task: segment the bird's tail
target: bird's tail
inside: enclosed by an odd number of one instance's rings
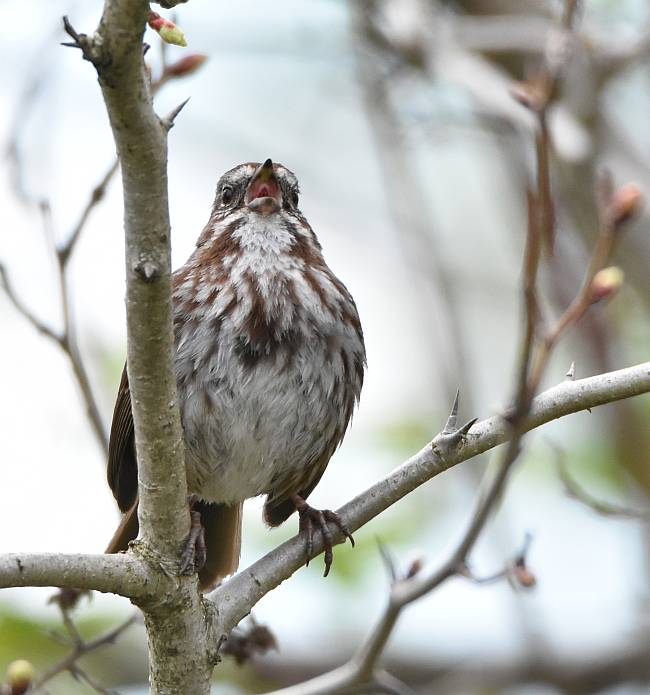
[[[205,565],[199,572],[199,581],[201,590],[205,592],[210,591],[220,579],[235,572],[239,564],[241,545],[242,511],[243,503],[231,505],[208,503],[200,501],[194,505],[194,510],[201,512],[201,518],[205,533],[207,556]]]
[[[207,552],[206,563],[199,573],[200,590],[206,592],[212,589],[220,579],[235,572],[238,568],[241,546],[242,502],[234,505],[215,504],[199,501],[194,504],[193,509],[200,512],[202,524],[204,528]],[[126,550],[130,541],[138,537],[137,501],[126,513],[104,552],[111,554]]]
[[[137,500],[132,506],[124,515],[118,527],[104,552],[107,554],[112,554],[127,550],[129,542],[137,538],[139,527],[137,513],[138,505]]]

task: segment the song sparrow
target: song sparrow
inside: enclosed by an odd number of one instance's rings
[[[279,525],[298,509],[301,529],[306,532],[309,561],[313,524],[321,528],[326,544],[326,575],[332,560],[329,520],[352,538],[333,512],[314,510],[305,501],[320,479],[332,455],[344,436],[364,380],[365,350],[360,322],[352,296],[325,263],[317,238],[298,207],[298,181],[292,172],[268,159],[263,164],[245,163],[225,173],[219,181],[211,216],[189,260],[172,276],[175,347],[173,360],[185,442],[188,489],[197,501],[192,508],[200,513],[205,535],[198,528],[195,513],[191,538],[195,540],[201,586],[205,589],[237,568],[240,549],[241,513],[243,500],[265,493],[264,520],[271,526]],[[137,534],[137,468],[128,380],[125,368],[117,398],[110,437],[108,482],[125,516],[106,552],[122,551]]]

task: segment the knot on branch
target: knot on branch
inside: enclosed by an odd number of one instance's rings
[[[145,282],[150,283],[155,281],[160,275],[159,269],[153,261],[141,259],[134,266],[134,270]]]
[[[181,591],[181,583],[184,581],[188,583],[193,579],[196,585],[196,577],[179,577],[177,562],[161,555],[142,540],[134,540],[129,545],[129,550],[148,568],[150,591],[145,595],[133,601],[140,608],[152,612],[157,608],[164,607],[165,611],[170,609],[170,603],[183,602],[185,592]]]

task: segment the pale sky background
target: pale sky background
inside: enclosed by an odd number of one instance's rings
[[[349,434],[312,498],[315,504],[336,508],[404,459],[383,444],[382,433],[388,425],[413,420],[430,423],[430,438],[442,427],[447,408],[440,379],[436,311],[423,300],[387,212],[386,197],[356,80],[354,47],[346,4],[331,0],[283,1],[270,5],[252,0],[230,3],[194,0],[177,14],[192,50],[211,57],[198,74],[165,87],[156,103],[161,114],[189,95],[191,99],[170,135],[169,172],[174,266],[183,263],[208,216],[217,176],[237,163],[271,157],[295,171],[302,185],[301,207],[324,245],[327,260],[356,298],[366,335],[369,369],[360,407]],[[529,648],[527,622],[551,652],[566,654],[610,649],[627,639],[640,607],[643,577],[636,524],[604,520],[565,498],[558,482],[537,466],[524,464],[515,475],[502,511],[475,555],[476,570],[488,575],[517,549],[526,530],[535,534],[529,561],[540,582],[535,592],[514,594],[506,584],[479,588],[456,578],[404,614],[391,642],[393,650],[466,659],[508,658]],[[119,518],[104,476],[104,463],[90,431],[66,361],[56,347],[38,336],[0,293],[0,423],[0,551],[101,551]],[[508,399],[517,325],[518,238],[523,234],[523,211],[513,200],[513,173],[505,169],[495,137],[441,118],[426,148],[413,148],[413,163],[425,179],[436,218],[439,255],[458,272],[478,411],[465,416],[494,414]],[[112,161],[113,145],[93,69],[74,51],[60,48],[59,16],[67,12],[78,30],[90,31],[99,16],[100,2],[4,0],[0,61],[0,139],[4,149],[21,95],[38,73],[42,91],[21,125],[25,182],[30,195],[50,199],[57,238],[66,238],[92,188]],[[116,179],[105,201],[94,213],[72,262],[71,281],[80,336],[108,427],[124,347],[123,260],[120,184]],[[347,653],[380,614],[386,587],[377,553],[361,556],[354,582],[322,581],[320,559],[263,600],[254,614],[271,625],[285,651],[297,655],[312,648],[315,630],[333,654]],[[431,483],[358,535],[367,538],[405,523],[425,529],[399,541],[394,551],[405,563],[418,553],[434,566],[457,539],[471,508],[475,480],[467,474],[472,462]],[[0,257],[25,303],[51,324],[59,325],[57,285],[38,212],[20,204],[10,186],[10,167],[0,161]],[[279,531],[263,531],[257,500],[247,507],[242,564],[250,563],[298,527],[293,518]],[[554,440],[575,451],[598,436],[599,413],[595,411],[546,428]],[[0,593],[0,602],[15,602],[29,612],[53,614],[45,604],[46,590],[14,590]],[[465,97],[444,84],[431,96],[433,112],[461,110]],[[127,610],[126,601],[98,596],[91,610]],[[559,382],[573,357],[564,352],[553,362],[552,373]],[[533,447],[552,465],[550,452],[538,436]],[[158,51],[157,37],[151,34],[152,55]],[[170,59],[184,55],[180,49],[170,49]],[[309,610],[309,625],[300,619]]]

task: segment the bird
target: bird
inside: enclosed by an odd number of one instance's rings
[[[319,241],[299,207],[299,184],[294,172],[268,158],[262,163],[244,163],[229,170],[219,179],[210,216],[187,262],[172,274],[172,292],[174,344],[173,361],[184,441],[186,473],[192,524],[181,558],[181,572],[198,571],[200,590],[207,591],[238,568],[241,545],[242,504],[247,499],[265,494],[263,517],[267,525],[277,527],[297,510],[300,530],[305,536],[307,564],[312,554],[314,529],[322,530],[325,549],[325,577],[332,564],[331,522],[354,544],[352,535],[335,512],[312,508],[306,501],[325,471],[328,462],[343,439],[360,396],[366,367],[366,354],[360,318],[352,295],[325,262]],[[122,552],[138,534],[137,460],[128,376],[125,365],[118,390],[110,432],[107,479],[123,517],[105,552]]]

